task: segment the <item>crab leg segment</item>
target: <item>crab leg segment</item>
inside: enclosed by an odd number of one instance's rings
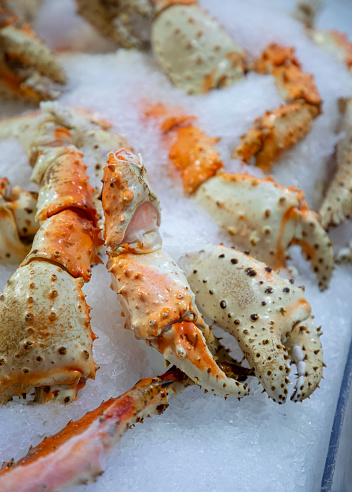
[[[11,91],[14,95],[18,95],[35,101],[39,101],[43,99],[55,99],[59,94],[55,87],[55,83],[63,84],[66,83],[66,76],[60,64],[54,55],[43,42],[37,37],[35,33],[29,25],[20,21],[18,17],[4,6],[0,6],[0,80],[2,85]]]
[[[314,82],[313,76],[303,71],[300,64],[294,54],[294,49],[274,44],[270,44],[254,64],[254,69],[259,73],[270,74],[274,76],[277,87],[287,104],[276,110],[267,112],[264,116],[256,119],[253,127],[241,138],[241,142],[233,152],[233,158],[239,158],[248,164],[253,156],[256,161],[256,165],[262,168],[265,173],[270,171],[272,162],[278,158],[283,151],[290,148],[305,137],[311,129],[311,121],[321,113],[321,99]]]
[[[287,280],[280,277],[263,263],[235,250],[221,246],[208,248],[197,253],[187,255],[183,262],[190,285],[196,293],[197,302],[206,315],[214,319],[215,323],[233,335],[238,342],[244,354],[259,380],[270,397],[278,403],[284,403],[288,392],[287,385],[288,381],[287,376],[290,370],[286,362],[288,358],[284,345],[291,349],[290,354],[298,369],[298,378],[293,400],[302,400],[310,395],[320,382],[323,366],[321,345],[319,339],[319,331],[312,320],[310,306],[304,297],[302,289],[296,288]]]
[[[31,242],[39,226],[35,219],[35,210],[37,199],[37,193],[24,191],[20,186],[15,186],[11,190],[7,178],[0,178],[0,263],[13,264],[18,264],[26,255],[29,251]]]
[[[226,376],[216,363],[206,343],[209,329],[195,307],[194,296],[183,273],[173,260],[161,248],[161,241],[158,231],[160,216],[159,203],[145,178],[146,172],[138,158],[130,152],[121,149],[110,154],[108,164],[104,169],[103,208],[106,215],[106,224],[105,235],[109,258],[108,268],[112,276],[112,287],[121,302],[126,319],[126,326],[134,331],[136,338],[145,338],[149,344],[159,349],[167,360],[175,364],[190,377],[206,389],[220,395],[245,396],[248,392],[247,387]]]
[[[29,159],[34,162],[33,176],[40,188],[37,209],[37,217],[41,225],[34,239],[31,251],[8,282],[1,296],[0,313],[1,336],[0,341],[0,402],[5,403],[13,396],[28,393],[34,386],[37,401],[43,402],[55,398],[66,404],[76,398],[78,390],[83,387],[87,378],[94,378],[96,369],[92,356],[92,343],[94,336],[90,326],[89,309],[81,289],[84,281],[89,281],[91,274],[91,263],[99,261],[96,252],[102,243],[97,225],[97,218],[92,199],[93,189],[89,184],[82,156],[72,144],[72,135],[67,129],[46,120],[43,114],[37,122],[38,130],[31,139],[27,134]]]
[[[220,173],[217,176],[207,181],[200,186],[196,195],[197,200],[233,237],[234,243],[243,250],[247,250],[274,269],[284,267],[288,253],[288,247],[292,244],[299,244],[310,260],[322,289],[326,288],[333,270],[333,255],[331,242],[318,220],[316,214],[308,209],[304,201],[304,193],[292,187],[283,187],[270,178],[262,179],[252,177],[248,175]]]
[[[2,492],[34,492],[40,490],[51,492],[78,485],[84,485],[95,480],[102,474],[108,454],[126,431],[136,422],[142,422],[145,417],[155,414],[160,414],[166,409],[171,398],[192,383],[182,372],[177,369],[173,368],[160,377],[144,379],[138,382],[135,386],[120,397],[108,400],[79,420],[68,424],[64,429],[54,436],[47,438],[35,448],[31,448],[27,455],[14,465],[12,462],[4,464],[0,474],[0,488]]]

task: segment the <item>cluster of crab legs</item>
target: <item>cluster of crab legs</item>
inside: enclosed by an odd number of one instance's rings
[[[35,400],[40,403],[54,399],[65,404],[75,399],[88,378],[94,378],[96,367],[92,357],[93,333],[90,326],[89,310],[81,288],[91,277],[91,263],[100,261],[96,251],[102,246],[98,228],[105,213],[104,233],[112,284],[126,316],[126,327],[164,355],[166,361],[176,366],[160,377],[142,380],[125,394],[104,404],[51,438],[46,439],[19,462],[5,464],[0,475],[1,490],[52,490],[93,480],[102,472],[102,458],[130,425],[150,414],[163,412],[173,394],[194,383],[220,396],[241,398],[249,393],[245,378],[254,373],[271,399],[284,404],[288,393],[289,358],[297,366],[297,379],[291,400],[303,401],[319,386],[323,366],[320,330],[315,324],[303,291],[274,272],[285,264],[290,244],[299,244],[311,262],[321,288],[327,287],[333,268],[332,245],[316,214],[308,209],[301,191],[276,184],[272,178],[261,179],[222,171],[223,164],[215,149],[216,139],[206,135],[183,110],[158,105],[147,108],[146,115],[160,118],[161,128],[170,147],[170,159],[181,171],[186,193],[195,195],[198,202],[227,230],[235,245],[259,258],[224,246],[210,247],[182,258],[183,271],[163,250],[159,232],[160,210],[158,199],[149,184],[141,157],[134,155],[121,137],[108,131],[108,125],[86,113],[47,104],[40,112],[0,124],[0,136],[18,136],[34,168],[32,178],[40,187],[35,220],[33,216],[35,196],[16,187],[11,191],[6,180],[1,181],[2,257],[16,263],[28,254],[7,284],[0,299],[1,328],[4,336],[0,346],[0,397],[2,403],[35,389]],[[154,2],[156,16],[152,26],[154,53],[173,83],[194,94],[234,83],[245,73],[245,55],[212,18],[192,1],[161,2]],[[259,72],[272,74],[287,104],[258,118],[233,153],[247,163],[253,159],[267,173],[273,161],[307,134],[321,109],[321,100],[311,75],[303,72],[293,50],[272,44],[252,66]],[[0,71],[7,86],[37,100],[43,97],[35,83],[35,98],[22,63],[30,64],[39,55],[36,50],[18,54],[17,30],[33,37],[29,27],[25,28],[2,7],[1,47],[6,49]],[[88,180],[80,149],[91,148],[100,163],[109,150],[125,147],[110,153],[103,179],[102,208]],[[198,310],[196,301],[201,311],[236,338],[252,370],[241,367],[218,341]],[[341,222],[351,213],[345,200],[342,206]],[[125,24],[114,22],[115,27],[128,38]],[[48,67],[35,62],[37,72],[45,73]],[[337,211],[323,225],[336,224]],[[202,59],[199,47],[214,54]],[[342,161],[348,160],[345,147],[340,151]],[[17,70],[16,79],[8,75],[9,68]],[[350,125],[348,103],[344,125]],[[175,59],[175,66],[167,66],[167,59]],[[196,34],[200,43],[190,43]],[[181,38],[177,44],[170,33]],[[196,66],[189,77],[189,67]],[[77,461],[70,460],[74,451]]]
[[[269,396],[278,403],[285,403],[288,392],[289,358],[296,364],[298,375],[292,399],[299,402],[308,397],[319,385],[323,366],[320,330],[315,324],[304,291],[281,277],[267,265],[240,251],[222,246],[212,247],[186,256],[182,262],[185,273],[163,249],[159,232],[160,218],[159,201],[149,184],[141,158],[125,148],[111,153],[103,177],[102,207],[105,217],[104,234],[109,260],[107,265],[112,277],[112,285],[123,308],[127,327],[162,353],[166,361],[176,366],[161,377],[143,380],[124,395],[106,403],[54,437],[47,439],[16,465],[7,462],[1,473],[1,489],[35,490],[45,485],[49,491],[65,486],[83,483],[95,478],[101,471],[102,458],[129,425],[149,414],[166,409],[168,399],[186,386],[195,383],[219,396],[242,398],[249,393],[249,387],[241,381],[253,372]],[[94,378],[96,368],[91,350],[94,339],[89,320],[89,310],[81,290],[82,283],[90,279],[90,264],[98,260],[96,252],[100,244],[95,195],[88,182],[82,156],[77,147],[99,142],[101,152],[121,138],[103,129],[99,123],[56,105],[46,104],[39,113],[7,121],[3,132],[18,134],[33,166],[33,177],[39,186],[36,218],[39,224],[30,252],[10,279],[1,296],[0,316],[3,333],[0,370],[2,403],[35,389],[35,401],[42,402],[52,399],[65,403],[74,400],[88,378]],[[216,338],[198,310],[194,290],[199,306],[221,327],[235,337],[252,369],[246,369],[237,364]],[[69,466],[73,450],[77,450],[78,466]],[[229,290],[229,282],[242,287]],[[217,265],[216,269],[209,269],[209,262]]]

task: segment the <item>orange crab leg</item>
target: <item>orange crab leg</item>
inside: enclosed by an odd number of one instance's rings
[[[154,414],[160,414],[167,408],[169,400],[180,391],[192,383],[179,369],[172,368],[160,377],[142,379],[131,389],[119,397],[110,399],[75,422],[71,422],[61,431],[52,437],[46,438],[38,446],[31,448],[27,455],[15,464],[12,461],[4,464],[0,473],[0,491],[5,492],[34,492],[42,489],[48,492],[93,481],[102,473],[106,456],[119,439],[134,423],[142,421],[144,417]]]
[[[161,118],[160,127],[163,133],[169,136],[170,147],[169,158],[176,168],[180,169],[185,193],[190,194],[194,193],[201,184],[216,174],[218,170],[223,167],[223,163],[218,153],[215,149],[215,145],[219,140],[219,138],[210,137],[204,132],[192,123],[195,117],[184,114],[181,108],[167,108],[159,102],[158,104],[148,107],[145,111],[145,115],[149,117]]]

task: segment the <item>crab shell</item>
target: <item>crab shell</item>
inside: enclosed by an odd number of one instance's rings
[[[351,216],[352,212],[352,98],[345,101],[345,109],[342,124],[340,129],[345,135],[337,145],[336,152],[337,170],[329,186],[319,213],[323,227],[326,229],[331,226],[336,226],[342,223]]]
[[[236,246],[244,250],[249,250],[251,254],[275,269],[281,268],[285,263],[288,256],[288,247],[292,244],[299,244],[310,260],[319,281],[319,287],[326,288],[333,271],[333,255],[331,241],[320,224],[317,215],[308,209],[305,203],[303,192],[291,187],[283,187],[270,178],[260,179],[248,175],[220,173],[201,185],[196,194],[196,199],[219,224],[227,230]]]
[[[39,386],[36,397],[38,401],[45,401],[55,396],[61,403],[67,403],[75,399],[78,391],[87,378],[95,378],[95,364],[92,357],[92,334],[89,321],[89,311],[81,289],[83,283],[82,279],[75,279],[59,266],[46,261],[37,260],[19,268],[8,282],[0,298],[0,324],[1,328],[0,347],[0,382],[1,402],[6,403],[11,397],[29,392],[30,388]]]
[[[22,260],[29,250],[29,243],[38,229],[39,225],[35,220],[35,213],[37,197],[37,193],[33,193],[23,190],[20,186],[16,186],[10,190],[8,181],[5,177],[0,180],[0,224],[1,228],[0,241],[0,263],[17,264]]]
[[[157,59],[164,71],[176,86],[191,94],[200,94],[215,88],[232,85],[244,76],[244,51],[234,43],[223,27],[204,10],[196,5],[174,5],[162,11],[157,17],[152,26],[152,48]]]
[[[120,149],[109,154],[108,164],[110,172],[105,172],[104,177],[103,205],[105,216],[105,233],[106,245],[115,253],[119,253],[125,250],[137,253],[146,253],[160,248],[161,241],[159,232],[160,218],[160,207],[159,200],[150,186],[145,169],[140,157],[125,149]],[[105,199],[107,194],[109,198]]]
[[[192,379],[206,389],[223,396],[243,397],[248,393],[248,387],[226,376],[217,364],[207,344],[207,339],[213,339],[207,327],[194,304],[194,296],[183,273],[170,256],[161,249],[161,240],[158,229],[160,216],[158,199],[151,191],[146,176],[146,172],[141,163],[141,159],[123,148],[110,154],[108,164],[104,169],[102,201],[106,220],[105,236],[109,258],[108,266],[112,279],[112,287],[121,303],[126,320],[126,327],[133,330],[137,338],[145,338],[149,344],[158,349],[164,356],[167,361],[176,365]],[[123,204],[124,196],[136,198],[136,202],[128,200]],[[131,190],[138,191],[139,195]]]
[[[291,356],[297,366],[298,378],[292,399],[296,401],[305,399],[315,390],[321,380],[323,363],[319,332],[312,319],[310,306],[304,297],[302,289],[294,287],[288,280],[280,278],[271,268],[247,255],[235,250],[221,246],[213,246],[199,252],[188,255],[182,262],[192,289],[195,293],[197,302],[203,312],[236,338],[244,354],[259,380],[270,397],[279,404],[285,402],[288,391],[287,386],[287,375],[290,371],[286,361],[288,357],[282,344],[288,342]]]

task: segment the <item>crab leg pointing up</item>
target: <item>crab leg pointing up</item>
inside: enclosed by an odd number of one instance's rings
[[[108,248],[109,260],[108,266],[112,276],[112,287],[116,292],[124,310],[127,327],[133,330],[136,338],[145,338],[149,344],[157,348],[169,362],[175,364],[192,379],[206,389],[220,395],[242,397],[248,393],[248,387],[227,377],[217,364],[207,345],[206,340],[209,336],[209,328],[204,322],[195,305],[194,296],[182,271],[170,257],[162,250],[158,227],[160,222],[160,209],[158,200],[148,183],[145,169],[141,163],[141,159],[123,148],[109,155],[108,165],[104,168],[103,205],[105,216],[105,237]]]
[[[84,282],[89,282],[91,275],[91,263],[100,261],[96,254],[97,248],[102,244],[97,226],[97,219],[93,199],[93,190],[89,183],[81,153],[74,146],[71,131],[57,123],[52,115],[44,112],[32,120],[31,133],[27,135],[29,160],[34,164],[32,179],[40,186],[36,218],[40,225],[30,252],[8,282],[1,295],[0,316],[1,335],[0,344],[0,401],[5,404],[12,396],[21,395],[35,388],[36,401],[43,402],[55,397],[64,404],[76,398],[78,390],[83,387],[87,378],[94,378],[96,369],[92,356],[92,345],[94,335],[90,327],[89,308],[85,301],[81,288]]]

